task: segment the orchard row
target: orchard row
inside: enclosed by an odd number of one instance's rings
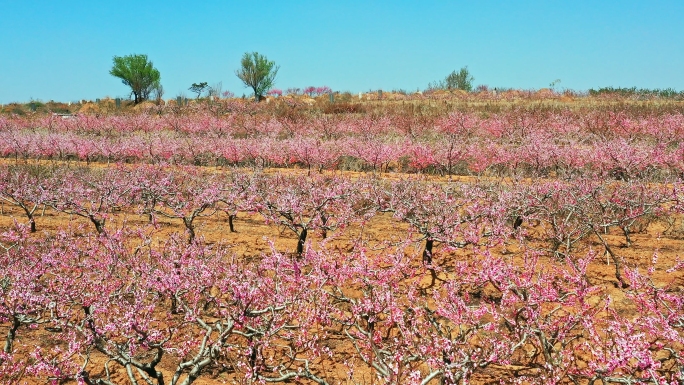
[[[237,111],[216,115],[204,109],[192,114],[98,116],[84,115],[63,119],[58,117],[0,118],[0,155],[17,159],[70,160],[113,162],[173,163],[190,165],[276,167],[328,170],[400,171],[404,172],[476,175],[566,176],[581,173],[621,179],[681,176],[684,166],[684,115],[677,113],[643,114],[603,111],[511,111],[485,115],[473,112],[453,112],[445,116],[424,117],[420,114],[343,116],[333,115],[271,115],[250,111]]]
[[[54,211],[85,218],[100,235],[107,232],[107,220],[121,211],[145,216],[151,224],[159,217],[174,219],[186,230],[191,244],[196,238],[195,220],[224,213],[228,219],[230,232],[235,232],[234,220],[238,213],[259,214],[267,224],[276,224],[291,230],[300,240],[296,253],[302,253],[308,232],[320,232],[325,239],[327,233],[366,223],[377,214],[388,213],[396,220],[410,226],[413,233],[422,240],[439,242],[456,247],[485,243],[494,245],[521,234],[519,227],[535,223],[539,234],[554,252],[571,251],[573,245],[591,234],[600,237],[614,229],[623,234],[626,246],[631,246],[630,234],[646,227],[652,221],[675,217],[684,211],[684,185],[681,181],[666,185],[639,181],[615,181],[583,177],[567,180],[538,180],[534,183],[523,181],[486,179],[447,183],[421,178],[398,179],[394,181],[372,177],[319,174],[312,175],[253,172],[237,169],[227,172],[208,171],[201,168],[149,165],[119,165],[106,168],[91,168],[45,165],[0,166],[0,200],[20,208],[33,233],[37,230],[36,212],[49,206]]]
[[[222,173],[183,168],[146,165],[88,169],[34,166],[2,166],[0,198],[24,212],[28,225],[17,224],[0,235],[0,327],[8,332],[0,363],[0,379],[9,385],[30,377],[57,382],[76,380],[88,384],[189,384],[199,379],[254,383],[299,381],[322,384],[370,381],[389,384],[461,383],[500,376],[512,383],[681,383],[684,379],[684,320],[683,263],[662,266],[657,252],[635,262],[622,258],[610,240],[621,234],[627,247],[636,228],[683,213],[684,186],[584,178],[571,181],[438,183],[420,179],[394,181],[326,175],[270,175],[240,171]],[[233,254],[227,245],[206,243],[194,222],[203,216],[216,216],[220,211],[235,219],[250,213],[289,231],[298,241],[295,250],[271,250],[249,260]],[[408,230],[397,239],[365,240],[359,230],[383,214]],[[39,219],[42,209],[87,219],[93,232],[76,230],[70,225],[43,233]],[[611,300],[611,290],[591,270],[606,263],[604,254],[610,258],[620,301]],[[175,219],[186,235],[160,236],[159,218]],[[116,222],[121,213],[140,214],[145,220]],[[590,237],[601,249],[583,248],[580,241]],[[501,255],[501,247],[518,250]]]
[[[590,135],[603,139],[617,137],[631,139],[646,137],[657,140],[680,140],[684,138],[684,116],[680,107],[665,109],[650,107],[561,108],[525,106],[508,108],[492,105],[492,110],[464,106],[469,110],[437,110],[425,105],[410,105],[371,112],[351,114],[328,114],[284,103],[274,107],[260,104],[223,101],[216,104],[200,105],[180,110],[166,108],[149,110],[128,114],[82,114],[70,116],[48,115],[0,116],[0,131],[36,130],[44,129],[50,132],[71,132],[86,136],[119,136],[144,132],[173,131],[187,135],[217,137],[274,136],[283,137],[302,135],[328,139],[344,136],[388,136],[405,135],[416,137],[431,136],[436,131],[463,131],[471,135],[490,138],[517,137],[538,131],[550,132],[557,135],[581,138]]]

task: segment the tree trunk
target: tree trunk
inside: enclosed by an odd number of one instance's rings
[[[106,233],[104,228],[105,224],[105,219],[98,219],[93,215],[89,215],[88,217],[93,224],[95,225],[97,233],[100,234]]]
[[[5,344],[4,349],[3,348],[4,353],[11,353],[13,346],[13,342],[16,336],[16,332],[19,327],[21,324],[17,318],[16,317],[12,317],[12,323],[10,327],[7,335]],[[0,363],[2,363],[2,360],[0,360]]]
[[[194,229],[193,220],[195,218],[185,218],[184,216],[183,221],[185,226],[188,232],[188,243],[192,243],[194,241],[196,234]]]
[[[321,234],[322,232],[322,238],[325,239],[327,238],[327,230],[326,226],[328,221],[328,217],[324,214],[326,213],[322,213],[321,216],[322,229]]]
[[[433,264],[432,263],[432,253],[434,240],[430,239],[426,240],[425,248],[423,252],[423,263],[429,265]]]
[[[171,314],[177,314],[179,313],[178,309],[178,305],[176,297],[172,294],[170,297],[171,301]]]
[[[630,228],[627,226],[622,226],[621,228],[623,232],[626,242],[626,247],[631,247],[632,243],[630,235]]]
[[[518,216],[517,216],[515,220],[513,225],[513,229],[516,230],[522,225],[523,221],[522,217]]]
[[[35,205],[33,210],[29,210],[27,207],[22,204],[22,207],[26,214],[28,218],[30,226],[30,232],[32,233],[36,232],[36,226],[35,221],[33,215],[33,211],[35,211]]]
[[[296,253],[298,257],[301,257],[303,253],[307,235],[308,231],[308,229],[304,228],[299,235],[297,246]]]
[[[433,254],[432,253],[433,249],[434,241],[433,239],[427,239],[426,242],[425,248],[423,252],[423,262],[427,267],[430,272],[431,276],[431,282],[429,287],[433,287],[437,279],[437,275],[435,270],[432,264],[432,258]]]
[[[615,265],[615,276],[621,288],[627,288],[630,286],[628,282],[625,281],[621,274],[621,262],[619,257],[614,253],[612,249],[596,229],[592,228],[595,234],[599,239],[604,246],[605,250],[609,255],[613,261]]]
[[[234,228],[234,218],[237,216],[234,214],[232,214],[228,216],[228,219],[229,229],[231,233],[235,233],[236,232]]]

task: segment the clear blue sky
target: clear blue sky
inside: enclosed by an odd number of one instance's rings
[[[347,1],[174,1],[4,1],[0,9],[0,103],[33,99],[66,101],[129,96],[129,89],[109,74],[113,57],[136,53],[147,54],[159,70],[167,99],[182,94],[193,96],[187,87],[196,82],[218,83],[238,95],[249,94],[234,74],[243,53],[257,51],[280,65],[276,88],[328,86],[337,91],[414,90],[467,65],[477,84],[526,89],[547,87],[556,79],[562,80],[556,87],[580,90],[605,86],[684,89],[684,0],[565,1]]]

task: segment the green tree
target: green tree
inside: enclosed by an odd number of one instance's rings
[[[279,68],[273,61],[269,61],[266,57],[256,52],[244,54],[241,61],[241,67],[236,73],[237,77],[241,79],[246,87],[252,88],[254,92],[255,100],[260,101],[268,90],[274,85],[274,81]]]
[[[428,90],[442,89],[447,90],[458,89],[463,90],[468,92],[472,91],[473,87],[473,77],[466,66],[461,68],[458,72],[454,71],[450,74],[443,80],[428,84]]]
[[[203,82],[199,83],[193,83],[189,90],[193,92],[193,93],[197,93],[197,99],[199,99],[199,98],[204,91],[209,87],[207,82]]]
[[[135,54],[121,57],[117,56],[113,56],[113,66],[110,71],[110,75],[120,78],[124,84],[130,87],[134,96],[134,103],[137,104],[148,99],[151,93],[160,87],[160,74],[158,70],[154,68],[153,63],[149,61],[147,55],[139,55]]]
[[[445,81],[447,89],[458,89],[463,90],[468,92],[472,91],[473,86],[472,86],[474,78],[469,72],[467,66],[461,68],[458,72],[454,71],[446,77]]]

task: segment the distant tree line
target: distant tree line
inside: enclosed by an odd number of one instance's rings
[[[114,55],[112,68],[110,74],[121,79],[124,84],[130,87],[135,105],[153,96],[160,100],[163,93],[163,89],[160,83],[160,74],[146,55],[133,54],[121,57]],[[257,52],[243,54],[240,68],[235,71],[236,76],[244,83],[245,87],[252,89],[256,101],[260,101],[267,95],[274,85],[279,66]],[[591,96],[610,95],[617,95],[621,97],[650,99],[655,98],[684,100],[684,91],[677,91],[671,88],[661,89],[654,89],[614,87],[603,87],[598,89],[589,89],[587,94]],[[473,92],[473,77],[466,66],[458,70],[454,70],[443,79],[428,84],[427,91],[442,90],[462,90],[468,92]],[[220,85],[216,87],[210,87],[206,82],[192,83],[189,90],[197,94],[198,99],[206,90],[210,96],[220,94]],[[311,87],[303,92],[312,95],[315,90]],[[556,80],[549,85],[553,88],[561,80]],[[486,90],[486,86],[479,86],[477,91]],[[275,94],[283,93],[279,90],[274,90]]]
[[[594,89],[589,89],[588,92],[590,96],[596,96],[610,94],[616,94],[623,97],[661,98],[670,99],[684,99],[684,91],[677,91],[671,88],[661,89],[646,89],[642,88],[638,89],[635,87],[628,88],[622,87],[603,87],[596,90]]]

